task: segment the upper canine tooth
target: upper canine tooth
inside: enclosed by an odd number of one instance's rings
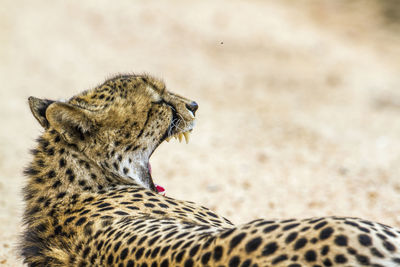
[[[185,138],[186,144],[190,143],[189,142],[190,137],[190,133],[188,132],[184,132],[183,134]]]
[[[183,135],[184,134],[180,133],[178,135],[179,142],[181,142],[183,137]]]

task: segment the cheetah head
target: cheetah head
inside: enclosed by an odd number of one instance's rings
[[[173,137],[188,139],[194,125],[196,111],[198,107],[196,102],[169,92],[162,81],[147,75],[120,75],[106,81],[98,87],[79,94],[64,102],[47,100],[30,97],[29,102],[32,113],[42,126],[48,131],[56,130],[67,144],[94,164],[126,182],[135,182],[146,188],[157,191],[152,178],[149,162],[150,156],[160,143]]]

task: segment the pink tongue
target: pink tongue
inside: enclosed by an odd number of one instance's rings
[[[165,188],[159,185],[155,184],[156,189],[159,194],[165,195]],[[149,162],[148,164],[148,168],[151,175],[152,169],[151,170],[151,165]]]
[[[159,194],[165,195],[165,190],[162,186],[155,184],[155,186]]]

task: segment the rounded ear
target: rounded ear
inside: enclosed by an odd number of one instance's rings
[[[67,142],[75,144],[80,141],[84,140],[87,135],[91,133],[94,129],[94,125],[93,121],[89,118],[88,113],[85,109],[76,106],[61,102],[54,102],[47,107],[45,115],[50,126],[54,128],[58,132],[62,135]]]
[[[45,99],[41,99],[30,96],[28,99],[29,104],[31,111],[33,115],[38,121],[42,127],[46,129],[49,127],[49,123],[46,117],[46,110],[50,104],[51,104],[56,101]]]

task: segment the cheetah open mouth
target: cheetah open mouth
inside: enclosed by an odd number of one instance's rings
[[[192,129],[190,129],[189,131],[176,133],[170,136],[165,137],[164,140],[168,142],[173,138],[177,139],[181,143],[183,139],[185,139],[187,145],[188,144],[190,139],[190,135],[192,131]],[[152,181],[152,182],[154,185],[157,192],[162,195],[165,195],[166,190],[165,189],[163,186],[157,184]],[[148,171],[151,178],[151,180],[153,180],[152,173],[152,168],[150,162],[148,162],[147,167],[148,167]]]
[[[164,135],[159,142],[157,146],[163,142],[164,140],[168,142],[173,138],[177,139],[181,143],[184,137],[187,145],[190,139],[190,135],[192,131],[194,126],[194,122],[187,123],[183,120],[182,116],[178,116],[178,114],[172,106],[172,118],[169,126]],[[161,186],[156,184],[153,182],[152,171],[150,162],[147,163],[148,168],[148,172],[150,177],[153,189],[160,194],[165,195],[165,188]],[[184,122],[184,127],[182,128],[179,126],[182,121]],[[194,114],[192,112],[193,116],[194,118]],[[155,151],[153,150],[152,154]],[[178,118],[181,117],[182,119]]]

